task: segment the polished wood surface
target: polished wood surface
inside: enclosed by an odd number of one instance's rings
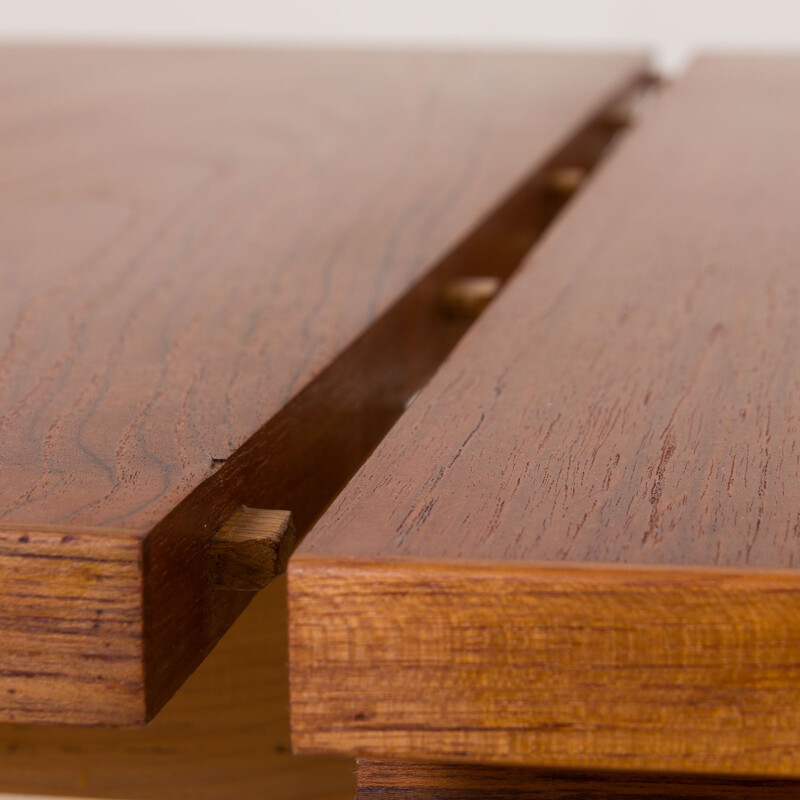
[[[477,765],[360,761],[358,765],[358,785],[357,800],[500,800],[755,800],[794,800],[800,791],[800,784],[793,781],[769,780],[734,780],[721,777],[702,779],[692,776],[646,774],[572,773]]]
[[[800,272],[796,269],[796,208],[800,202],[800,58],[704,58],[660,98],[588,181],[515,278],[507,285],[306,540],[289,566],[294,743],[300,751],[338,751],[379,758],[455,759],[549,766],[800,776],[800,612],[800,516]]]
[[[152,723],[145,729],[115,729],[12,725],[0,725],[0,792],[123,800],[251,800],[352,800],[355,792],[354,761],[347,759],[293,756],[290,752],[286,655],[286,613],[285,580],[281,577],[257,596],[216,649]]]
[[[454,336],[420,299],[439,296],[441,285],[425,283],[441,264],[443,281],[493,243],[499,264],[512,267],[538,222],[517,223],[529,205],[529,178],[644,74],[644,60],[634,56],[435,54],[5,47],[0,53],[1,138],[4,160],[0,202],[0,532],[0,637],[0,720],[136,724],[151,718],[211,649],[251,596],[217,587],[210,564],[214,533],[239,506],[291,510],[301,536],[369,453]]]

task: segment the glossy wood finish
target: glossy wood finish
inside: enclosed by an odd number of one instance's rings
[[[638,774],[570,773],[479,765],[379,762],[361,760],[358,764],[358,800],[513,800],[752,800],[758,798],[765,800],[792,800],[797,797],[800,786],[797,782],[773,780],[733,780],[720,777],[700,780],[695,776]]]
[[[714,58],[702,60],[659,100],[597,172],[325,516],[290,564],[294,745],[301,751],[338,751],[379,758],[462,759],[531,765],[800,776],[800,572],[800,416],[800,276],[796,264],[795,208],[800,204],[800,58]]]
[[[0,725],[0,792],[54,796],[113,798],[121,800],[258,800],[352,800],[355,792],[354,763],[348,759],[291,756],[289,741],[285,580],[280,578],[258,595],[212,654],[147,729],[115,729],[12,725]]]
[[[595,122],[595,144],[609,141],[599,130],[601,114],[644,76],[644,61],[632,56],[305,53],[297,51],[34,49],[10,47],[0,52],[4,168],[0,197],[0,427],[1,635],[0,718],[12,721],[135,724],[151,718],[206,655],[251,597],[214,585],[211,546],[215,532],[238,506],[292,510],[300,536],[342,487],[462,331],[442,321],[437,302],[443,283],[491,248],[502,271],[513,268],[542,223],[525,213],[542,202],[540,170]]]

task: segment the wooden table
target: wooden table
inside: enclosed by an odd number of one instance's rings
[[[793,57],[704,57],[656,99],[552,228],[301,545],[288,570],[293,744],[298,752],[359,755],[361,797],[798,797],[800,768],[800,275],[797,247],[797,216],[800,200],[800,59]]]
[[[248,609],[206,664],[202,663],[261,587],[282,571],[293,546],[334,499],[524,256],[615,137],[627,106],[649,81],[646,59],[639,55],[396,53],[6,47],[0,50],[2,173],[0,177],[0,714],[0,790],[118,797],[346,797],[351,780],[347,763],[326,758],[296,761],[289,753],[281,581],[276,582]],[[463,423],[455,416],[448,435],[456,435]]]

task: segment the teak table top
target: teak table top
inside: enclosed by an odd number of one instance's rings
[[[289,567],[294,741],[299,750],[350,752],[374,758],[500,762],[539,766],[800,776],[800,290],[796,217],[800,202],[800,58],[702,58],[657,100],[600,169],[306,539]]]
[[[399,414],[387,368],[407,341],[394,335],[384,351],[374,329],[432,270],[569,139],[646,72],[643,58],[628,55],[470,54],[5,48],[0,53],[2,171],[0,205],[0,720],[132,725],[149,719],[199,663],[252,595],[217,587],[210,574],[210,543],[217,530],[240,506],[290,510],[302,534],[375,444],[370,421]]]

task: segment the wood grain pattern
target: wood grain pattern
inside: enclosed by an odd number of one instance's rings
[[[370,761],[360,760],[358,764],[358,800],[509,800],[679,800],[791,800],[797,797],[800,786],[796,781],[712,778],[700,779],[696,776],[661,775],[656,774],[570,773],[493,766]]]
[[[248,508],[243,506],[233,514],[214,535],[211,545],[211,557],[214,583],[219,587],[235,591],[257,591],[265,587],[278,575],[285,571],[289,556],[294,547],[296,534],[291,512],[287,511]]]
[[[0,529],[19,536],[3,569],[12,570],[27,554],[25,536],[52,529],[51,573],[31,560],[32,578],[7,599],[0,636],[37,602],[39,623],[26,629],[27,670],[16,672],[20,650],[0,648],[0,677],[13,672],[14,687],[0,679],[0,719],[136,725],[151,718],[203,659],[251,597],[213,586],[210,540],[239,505],[292,510],[301,536],[357,468],[460,332],[430,315],[441,284],[494,243],[501,268],[511,269],[541,222],[518,223],[530,205],[532,176],[644,74],[644,61],[634,56],[304,53],[286,51],[45,49],[8,47],[0,51],[1,139],[4,157],[0,215]],[[90,592],[63,605],[60,572],[68,587],[84,573],[68,538],[75,529],[101,562],[122,536],[134,585],[121,582],[112,603],[139,610],[123,640],[109,626],[92,629],[98,605]],[[108,648],[128,659],[111,677],[70,684],[89,656]],[[51,692],[41,690],[53,641],[60,647],[63,682]],[[67,606],[81,623],[67,629],[60,617]],[[114,593],[116,584],[99,575],[96,590]]]
[[[702,59],[677,86],[668,90],[599,169],[525,265],[487,311],[303,546],[303,551],[372,557],[394,555],[787,568],[800,564],[800,417],[800,350],[794,346],[800,335],[800,277],[794,263],[794,202],[800,199],[800,152],[793,147],[800,120],[788,112],[800,98],[800,59]]]
[[[304,557],[290,566],[290,667],[293,744],[296,752],[353,753],[360,757],[473,762],[566,768],[800,777],[800,613],[800,580],[794,571],[706,570],[657,567],[402,560],[395,562]]]
[[[293,757],[290,752],[288,706],[285,578],[279,578],[255,598],[213,653],[147,728],[115,729],[17,725],[0,725],[0,792],[41,795],[110,798],[125,800],[258,800],[352,800],[355,792],[353,761],[326,757]]]
[[[73,707],[72,720],[89,724],[99,716],[122,717],[137,699],[143,681],[141,652],[142,644],[141,548],[138,540],[127,532],[105,529],[101,531],[67,527],[37,529],[0,526],[0,690],[8,721],[47,717],[54,697]]]
[[[340,751],[379,758],[466,759],[534,765],[800,776],[799,616],[800,402],[800,274],[796,268],[794,208],[799,204],[800,59],[704,58],[659,100],[589,181],[528,261],[480,319],[307,539],[290,568],[295,744],[301,750]],[[331,612],[317,630],[313,615],[325,607]]]

